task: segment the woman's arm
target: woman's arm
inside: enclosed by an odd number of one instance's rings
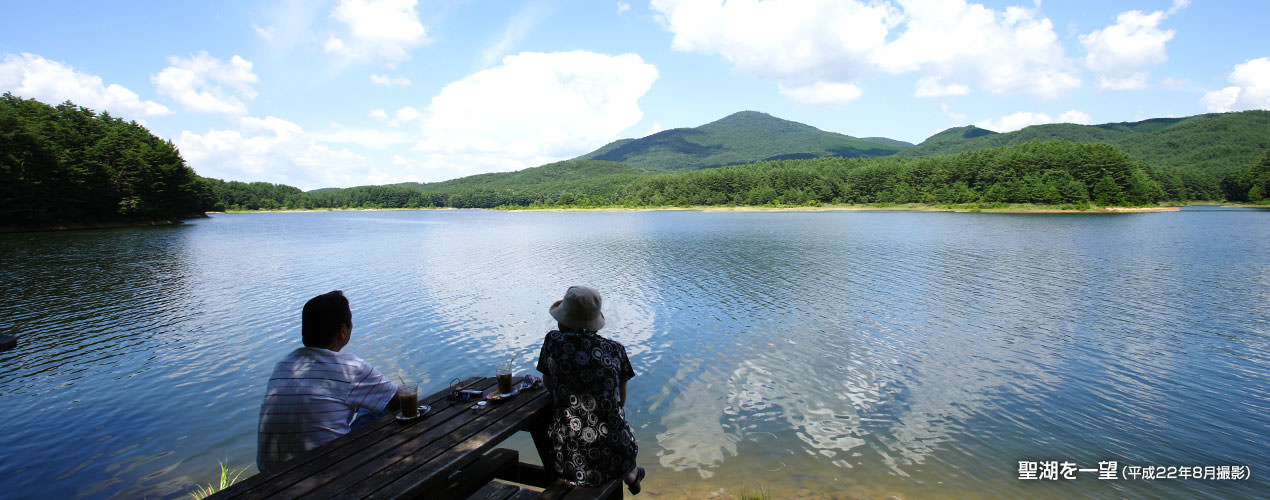
[[[627,381],[623,380],[620,384],[619,406],[623,408],[626,400],[627,390]]]

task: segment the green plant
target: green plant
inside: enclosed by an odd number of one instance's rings
[[[240,480],[242,475],[249,468],[245,466],[235,471],[231,471],[224,462],[220,462],[220,474],[219,485],[214,484],[210,484],[206,486],[197,486],[195,492],[190,494],[194,500],[202,500],[217,492],[227,488]]]
[[[766,488],[760,486],[757,492],[751,493],[747,491],[743,491],[737,498],[740,500],[770,500],[770,495]]]

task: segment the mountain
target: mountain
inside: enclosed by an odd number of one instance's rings
[[[1181,168],[1193,168],[1219,175],[1256,163],[1270,148],[1270,111],[1245,111],[1235,113],[1205,114],[1180,118],[1159,118],[1133,122],[1110,123],[1098,125],[1052,124],[1031,126],[1014,132],[998,133],[971,126],[951,128],[932,136],[918,145],[899,152],[899,156],[934,156],[1031,142],[1060,140],[1082,143],[1106,143],[1122,150],[1135,160],[1158,166]]]
[[[743,111],[695,128],[678,128],[655,133],[640,139],[621,139],[576,159],[609,161],[656,170],[685,171],[770,160],[804,159],[824,157],[874,157],[892,155],[912,145],[907,143],[884,138],[862,139],[821,130],[801,123],[781,119],[761,112]]]

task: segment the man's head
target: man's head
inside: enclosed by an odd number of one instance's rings
[[[304,306],[302,312],[302,332],[303,344],[308,347],[317,347],[338,351],[348,342],[352,327],[350,306],[347,299],[339,289],[312,298]]]

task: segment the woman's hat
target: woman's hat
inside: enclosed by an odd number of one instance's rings
[[[604,316],[601,311],[601,296],[597,290],[584,286],[570,286],[563,299],[553,304],[549,310],[550,314],[564,327],[590,331],[597,331],[603,327],[605,323]]]

